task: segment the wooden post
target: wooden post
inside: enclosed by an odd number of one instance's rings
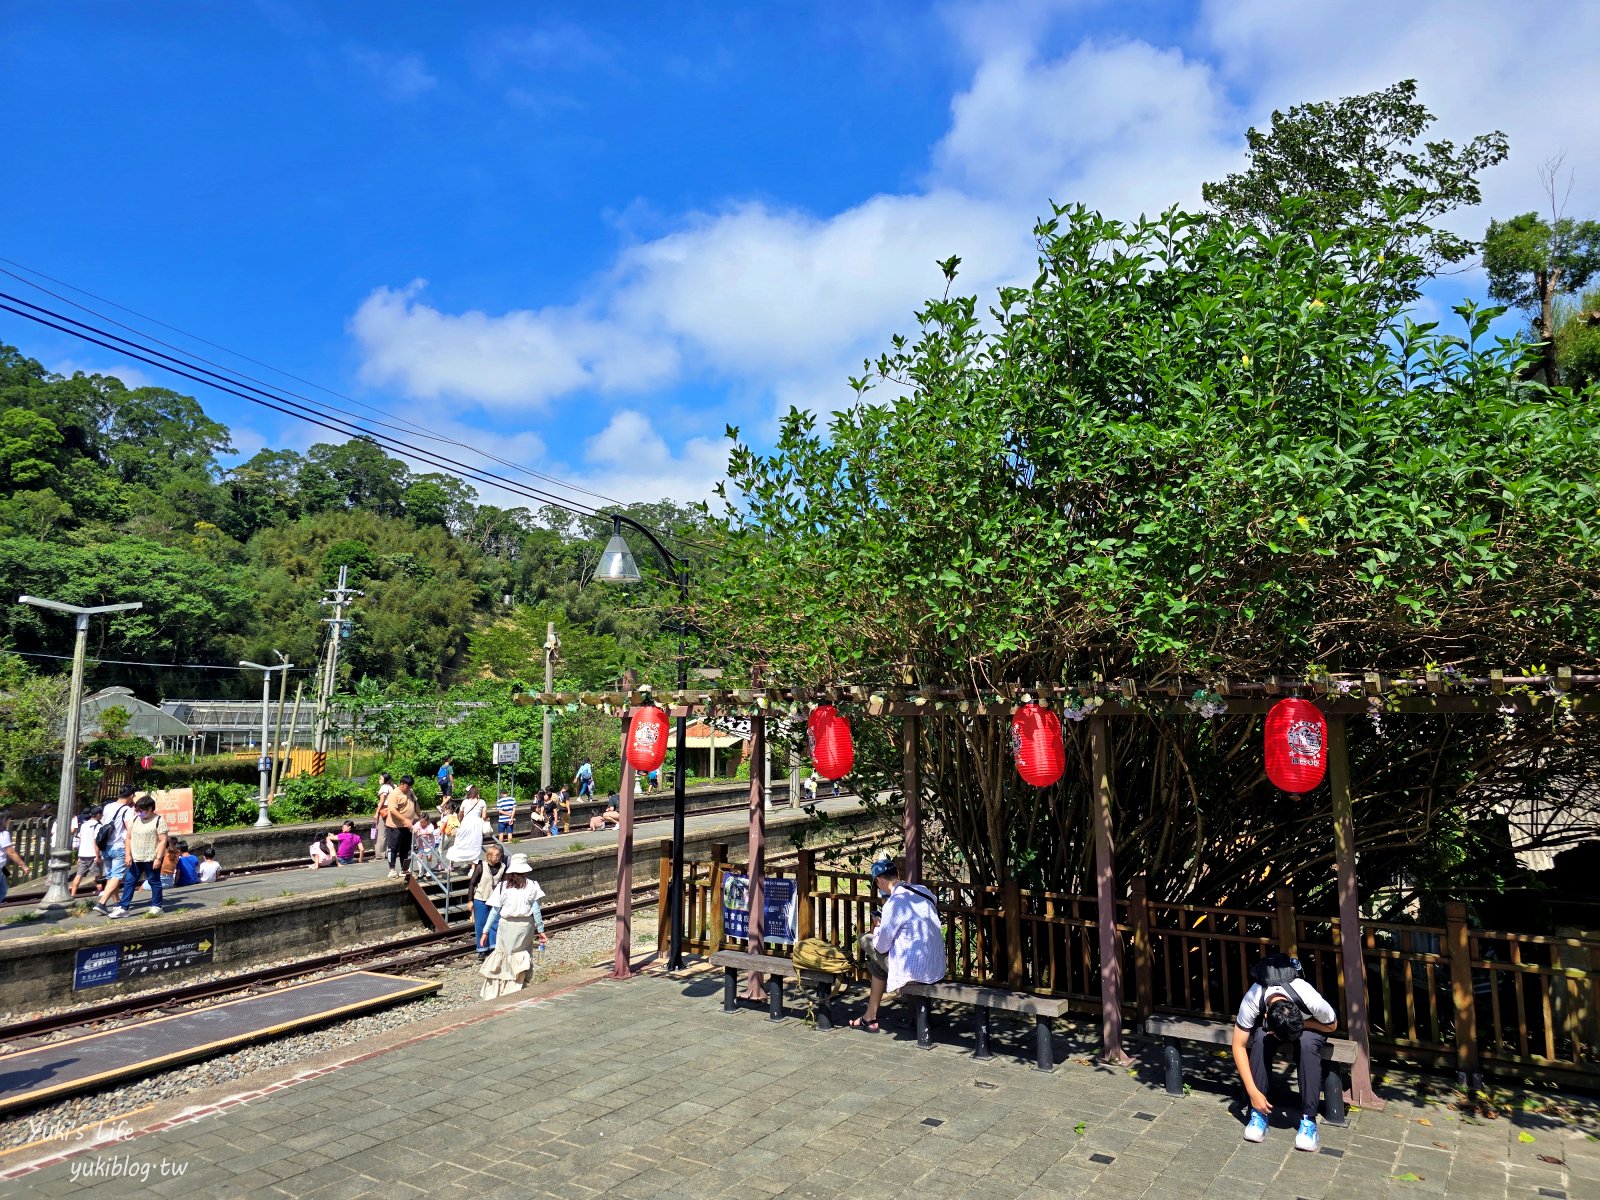
[[[747,950],[753,954],[764,954],[764,900],[763,891],[764,857],[765,772],[760,768],[765,759],[765,715],[757,710],[751,721],[748,858],[749,902]],[[766,999],[762,973],[753,971],[748,974],[746,996],[754,1001]]]
[[[1356,1058],[1352,1068],[1351,1101],[1363,1107],[1381,1111],[1385,1103],[1372,1089],[1367,991],[1361,935],[1352,802],[1350,787],[1345,716],[1336,714],[1328,716],[1328,761],[1334,823],[1335,849],[1340,922],[1339,937],[1348,1035],[1356,1048]]]
[[[672,880],[672,850],[673,844],[671,840],[663,840],[659,844],[660,863],[658,873],[658,954],[666,954],[668,950],[670,926],[670,906],[668,902],[669,890]]]
[[[919,757],[921,719],[916,717],[907,717],[902,719],[902,739],[905,801],[904,812],[905,879],[912,883],[922,883],[922,821],[920,803],[920,780]]]
[[[1449,958],[1454,1014],[1458,1080],[1471,1093],[1481,1086],[1481,1077],[1470,945],[1466,905],[1459,901],[1445,901],[1447,954]]]
[[[714,843],[712,847],[712,857],[709,875],[711,891],[711,909],[709,937],[706,949],[708,955],[722,949],[725,933],[723,898],[723,879],[728,850],[727,843]]]
[[[1014,878],[1004,884],[1001,892],[1008,949],[1008,965],[1007,970],[1008,986],[1014,990],[1025,990],[1025,970],[1022,937],[1020,885]]]
[[[1110,734],[1107,717],[1097,715],[1090,717],[1093,804],[1092,819],[1096,856],[1097,916],[1101,970],[1102,1043],[1101,1060],[1117,1065],[1126,1065],[1131,1062],[1121,1045],[1123,983],[1116,925],[1116,893],[1111,810],[1113,788]]]
[[[1153,1014],[1153,965],[1150,929],[1150,914],[1148,902],[1148,882],[1145,874],[1139,873],[1130,882],[1130,915],[1133,928],[1133,951],[1135,975],[1137,1020],[1142,1024]]]
[[[626,736],[631,710],[625,710],[622,718],[621,757],[621,776],[617,854],[617,886],[615,952],[611,978],[621,980],[632,977],[631,958],[631,932],[634,772],[626,757]],[[624,679],[624,690],[631,692],[634,685],[634,674],[630,670]]]
[[[797,939],[802,940],[815,936],[815,923],[813,902],[811,892],[815,885],[815,850],[800,848],[798,852],[795,878]]]
[[[1292,887],[1280,886],[1275,893],[1275,930],[1279,951],[1292,957],[1298,957],[1297,926]]]

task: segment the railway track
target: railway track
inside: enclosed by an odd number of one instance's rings
[[[0,1040],[0,1063],[7,1053],[36,1046],[65,1033],[80,1034],[94,1032],[104,1024],[142,1015],[169,1015],[187,1008],[252,995],[305,977],[343,969],[402,974],[426,968],[475,952],[469,923],[440,931],[431,931],[373,946],[327,954],[280,965],[241,972],[218,979],[75,1008],[69,1012],[8,1023]],[[615,893],[589,895],[544,906],[547,932],[558,932],[615,914]],[[844,854],[873,842],[872,837],[858,837],[817,849]],[[652,882],[632,889],[634,905],[659,899],[659,886]],[[768,864],[776,867],[798,857],[792,851],[773,855]]]

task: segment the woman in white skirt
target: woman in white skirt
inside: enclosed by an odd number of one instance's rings
[[[518,991],[524,987],[532,970],[533,960],[531,950],[535,932],[541,945],[548,943],[539,901],[545,895],[539,885],[531,879],[532,868],[526,854],[515,854],[512,858],[500,883],[494,887],[488,906],[499,911],[494,948],[479,970],[485,981],[481,991],[482,998],[488,999]]]

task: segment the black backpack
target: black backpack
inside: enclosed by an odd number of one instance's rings
[[[1304,979],[1304,972],[1299,959],[1280,952],[1276,952],[1264,958],[1253,967],[1251,973],[1253,980],[1265,988],[1276,987],[1289,988],[1294,981]]]
[[[98,851],[103,854],[109,852],[116,837],[120,833],[123,813],[127,811],[127,804],[119,804],[109,819],[102,822],[95,836],[95,844]]]

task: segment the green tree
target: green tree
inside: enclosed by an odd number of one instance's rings
[[[1562,381],[1575,389],[1593,386],[1600,381],[1600,288],[1596,288],[1559,308],[1554,339]]]
[[[915,338],[900,338],[856,383],[861,402],[821,427],[814,414],[790,411],[769,455],[735,444],[730,461],[723,570],[702,587],[697,610],[720,646],[774,678],[808,682],[894,679],[908,667],[921,684],[985,689],[1132,676],[1190,689],[1217,675],[1447,665],[1477,670],[1506,663],[1591,660],[1600,644],[1600,545],[1593,526],[1600,465],[1600,396],[1524,382],[1525,348],[1489,337],[1496,310],[1459,309],[1458,332],[1391,319],[1388,298],[1410,277],[1384,229],[1323,229],[1316,210],[1290,200],[1271,230],[1175,211],[1130,225],[1066,207],[1035,229],[1042,254],[1033,284],[1001,289],[985,321],[974,296],[946,295],[923,306]],[[1281,874],[1318,887],[1333,853],[1329,829],[1284,806],[1264,784],[1250,718],[1121,720],[1117,735],[1121,870],[1145,869],[1167,894],[1259,900]],[[1086,891],[1088,746],[1081,727],[1069,725],[1069,770],[1060,785],[1039,794],[1016,779],[1003,721],[948,713],[925,748],[936,819],[951,853],[979,878]],[[1489,811],[1480,780],[1531,746],[1467,720],[1352,735],[1366,872],[1409,869],[1448,810]],[[897,787],[894,736],[862,721],[863,794]],[[1598,738],[1579,729],[1555,755],[1575,770]]]
[[[42,676],[23,659],[14,654],[0,653],[0,793],[12,799],[41,800],[48,796],[51,778],[59,768],[61,745],[60,728],[67,712],[68,694],[67,680],[61,676]]]
[[[1534,338],[1541,346],[1540,361],[1546,383],[1555,387],[1561,376],[1556,339],[1556,303],[1563,293],[1579,293],[1600,270],[1600,220],[1576,220],[1562,215],[1555,200],[1557,163],[1546,167],[1544,177],[1552,202],[1552,215],[1547,219],[1532,211],[1502,221],[1492,220],[1485,236],[1483,259],[1489,278],[1489,296],[1528,315]]]
[[[436,525],[448,528],[453,532],[461,530],[470,524],[476,495],[472,488],[459,480],[447,475],[433,473],[415,477],[404,490],[403,501],[405,513],[420,525]]]
[[[1309,237],[1315,231],[1352,230],[1376,234],[1388,268],[1373,275],[1389,282],[1383,299],[1407,301],[1416,298],[1420,281],[1445,265],[1461,262],[1474,253],[1474,244],[1437,224],[1448,211],[1480,202],[1479,174],[1507,157],[1506,135],[1497,131],[1478,136],[1459,149],[1449,140],[1421,141],[1435,118],[1416,98],[1416,81],[1404,80],[1380,91],[1273,112],[1269,131],[1251,128],[1246,135],[1250,161],[1245,170],[1201,187],[1206,204],[1235,225],[1250,224],[1271,235],[1292,228]],[[1292,197],[1308,207],[1294,211],[1283,204]]]
[[[55,480],[58,470],[57,455],[64,440],[60,431],[48,418],[27,409],[11,408],[0,414],[0,482],[12,488],[27,486],[47,486]]]

